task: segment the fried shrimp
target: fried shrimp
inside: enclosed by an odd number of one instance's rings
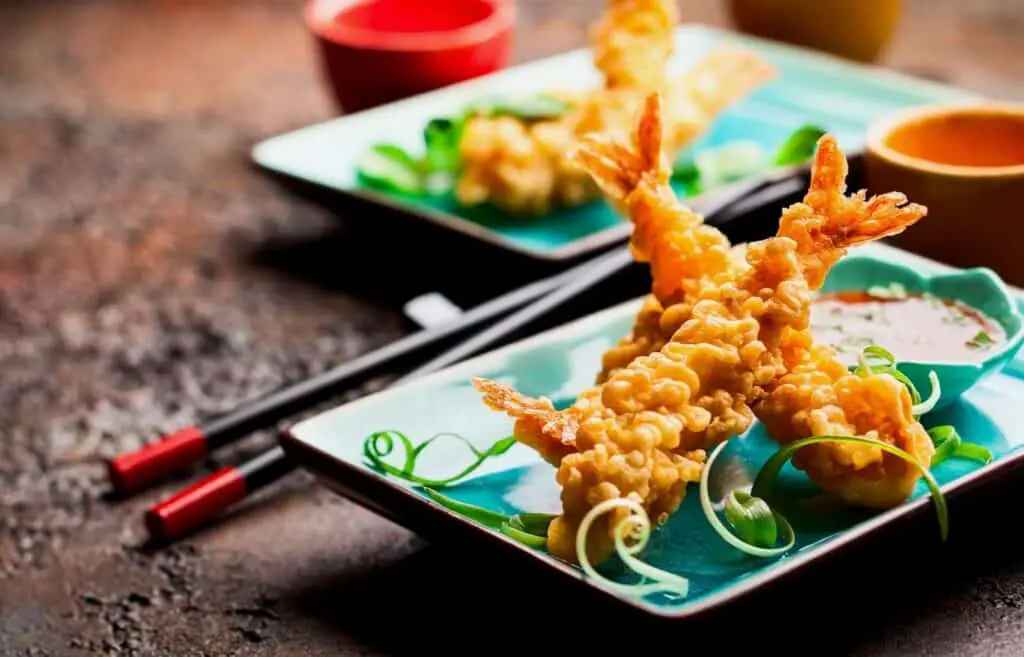
[[[932,441],[913,415],[911,397],[906,387],[888,374],[861,375],[849,372],[830,347],[814,343],[807,322],[800,326],[794,326],[783,336],[782,351],[786,374],[771,384],[768,396],[754,407],[771,438],[783,444],[803,438],[826,435],[848,436],[859,435],[889,443],[908,453],[926,468],[935,450]],[[834,141],[819,144],[812,186],[804,202],[788,209],[783,215],[779,232],[795,242],[803,257],[805,277],[813,290],[821,286],[830,267],[844,255],[846,246],[900,232],[926,214],[926,208],[908,202],[901,193],[889,193],[866,200],[864,192],[844,197],[847,163]],[[920,472],[913,464],[869,444],[823,443],[802,448],[793,458],[793,464],[804,471],[822,489],[836,494],[850,504],[885,509],[899,503],[912,493]]]
[[[647,99],[632,148],[594,137],[583,142],[578,157],[610,199],[634,224],[631,247],[638,260],[650,263],[656,299],[686,298],[677,311],[679,324],[666,342],[653,352],[640,355],[579,396],[572,406],[559,412],[545,399],[532,399],[503,384],[479,378],[472,379],[487,405],[515,418],[515,437],[558,467],[556,478],[561,488],[562,513],[548,527],[548,550],[557,557],[576,561],[576,534],[581,521],[594,506],[621,497],[639,503],[657,525],[664,523],[684,499],[688,483],[699,481],[707,449],[750,428],[756,407],[773,423],[768,428],[801,435],[823,427],[901,441],[896,436],[920,437],[924,429],[905,422],[911,410],[906,392],[885,374],[829,387],[838,403],[823,409],[802,377],[819,376],[793,367],[814,367],[810,354],[824,353],[806,341],[812,289],[820,285],[828,269],[850,246],[899,232],[925,214],[921,206],[905,205],[902,195],[892,194],[866,200],[863,194],[843,197],[844,159],[832,137],[822,137],[816,156],[812,186],[804,202],[787,209],[776,237],[730,250],[724,238],[681,204],[671,191],[663,152],[659,97],[654,93]],[[613,528],[629,511],[621,509],[595,521],[595,531],[586,537],[587,556],[592,563],[606,559],[613,548]],[[811,476],[834,473],[824,465]],[[801,414],[801,403],[812,408],[808,415]],[[834,453],[821,451],[824,464]]]
[[[553,93],[571,105],[565,113],[551,120],[528,121],[508,116],[470,118],[460,141],[461,172],[455,187],[456,200],[465,205],[489,203],[506,212],[521,215],[541,215],[559,207],[575,206],[600,198],[600,188],[570,155],[584,136],[597,133],[622,140],[628,138],[647,93],[660,90],[667,98],[665,152],[672,156],[701,133],[720,112],[774,75],[772,67],[754,53],[727,49],[711,54],[678,80],[668,80],[668,62],[674,51],[674,30],[679,21],[675,0],[610,0],[605,12],[591,33],[594,63],[604,76],[604,86],[579,94]]]

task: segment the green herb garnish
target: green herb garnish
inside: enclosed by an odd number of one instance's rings
[[[385,190],[408,194],[421,194],[424,190],[424,178],[421,163],[400,147],[390,144],[377,144],[362,155],[357,163],[357,173],[367,184]]]
[[[915,385],[907,376],[897,369],[895,356],[887,350],[877,345],[871,345],[863,349],[858,360],[858,364],[850,367],[852,371],[863,377],[869,374],[888,374],[892,376],[908,388],[913,403],[912,412],[915,417],[919,417],[933,409],[941,397],[941,387],[937,374],[933,371],[929,372],[930,393],[927,399],[923,400]]]
[[[521,97],[492,97],[479,100],[471,104],[466,111],[470,115],[494,117],[499,116],[507,116],[526,121],[552,120],[561,116],[572,108],[572,104],[549,94],[542,93],[535,96]]]
[[[741,491],[733,490],[726,496],[724,508],[726,519],[739,537],[747,543],[760,547],[771,547],[776,544],[778,535],[778,526],[771,509],[763,499],[753,497],[749,494]]]
[[[702,471],[699,488],[699,494],[702,510],[714,530],[728,543],[737,549],[753,556],[768,558],[778,556],[792,548],[795,543],[795,532],[786,518],[774,510],[759,496],[733,491],[726,496],[725,507],[726,518],[736,531],[734,535],[719,518],[711,502],[709,491],[709,482],[711,466],[728,443],[724,442],[716,447],[707,460]],[[785,545],[776,547],[780,525],[787,538]],[[730,505],[730,497],[734,501]]]
[[[428,171],[433,173],[440,172],[454,174],[460,168],[459,151],[459,145],[464,122],[447,118],[436,118],[429,121],[424,130],[424,139],[426,151],[426,163]]]
[[[377,468],[389,474],[420,485],[435,488],[439,488],[452,484],[473,472],[488,458],[504,454],[517,442],[514,436],[501,439],[485,450],[480,450],[461,435],[452,433],[437,434],[416,446],[402,433],[397,431],[379,431],[370,435],[364,443],[364,455]],[[444,437],[454,438],[465,444],[477,459],[455,475],[444,479],[427,479],[414,473],[416,461],[422,452],[437,439]],[[396,467],[383,460],[394,451],[395,441],[392,436],[397,436],[404,450],[404,461],[402,467]]]
[[[666,594],[675,598],[685,598],[689,591],[689,581],[685,578],[644,563],[637,556],[647,545],[651,532],[651,523],[645,510],[638,502],[629,498],[613,498],[597,504],[584,516],[577,531],[576,542],[577,559],[584,573],[608,589],[627,595],[641,598],[657,593]],[[600,516],[616,508],[626,508],[630,513],[612,528],[614,547],[617,554],[626,567],[641,577],[641,582],[633,584],[625,584],[611,580],[598,573],[590,562],[587,553],[587,535],[594,521]]]
[[[691,158],[680,160],[675,164],[672,175],[673,182],[683,186],[687,195],[694,196],[720,186],[775,167],[804,164],[813,157],[818,139],[825,134],[825,130],[813,125],[805,125],[790,134],[773,156],[769,157],[756,142],[741,140],[729,142],[717,147],[702,150]]]
[[[969,341],[966,344],[967,347],[973,349],[985,349],[990,347],[995,344],[995,340],[985,331],[981,330]]]
[[[984,464],[991,462],[993,456],[987,448],[977,444],[964,442],[954,426],[948,425],[941,425],[928,430],[928,434],[936,448],[931,460],[931,466],[935,466],[952,457],[957,457],[980,462]]]
[[[938,484],[928,469],[907,452],[893,445],[874,439],[858,436],[817,436],[786,444],[768,459],[757,475],[752,490],[752,495],[763,499],[767,499],[782,468],[798,450],[810,445],[828,442],[865,444],[875,446],[884,451],[900,458],[918,469],[930,490],[938,519],[941,537],[944,542],[948,535],[948,511],[946,501]]]
[[[813,157],[818,142],[827,132],[823,129],[814,125],[807,124],[800,127],[789,136],[776,153],[773,159],[773,164],[777,166],[787,166],[803,164]]]
[[[492,528],[529,547],[540,548],[546,546],[546,535],[549,524],[556,516],[549,514],[528,513],[508,515],[489,510],[478,506],[458,501],[446,496],[431,488],[425,486],[424,491],[432,499],[446,508],[488,527]]]

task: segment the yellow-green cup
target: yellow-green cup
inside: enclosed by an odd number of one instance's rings
[[[870,126],[865,139],[866,177],[870,193],[903,192],[910,201],[927,206],[927,216],[892,240],[895,245],[957,267],[990,267],[1011,285],[1024,286],[1024,105],[977,103],[919,107],[890,115]]]

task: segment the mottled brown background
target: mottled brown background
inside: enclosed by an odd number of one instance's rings
[[[466,555],[423,547],[416,537],[333,495],[299,473],[211,529],[170,550],[145,550],[139,512],[182,483],[182,479],[127,502],[105,501],[101,458],[136,446],[160,433],[393,339],[407,329],[391,296],[367,291],[368,263],[343,256],[366,250],[322,208],[287,195],[248,165],[247,149],[261,138],[327,118],[332,113],[294,0],[7,1],[0,4],[0,655],[369,655],[438,653],[473,654],[567,650],[583,628],[595,633],[588,645],[607,648],[624,630],[615,618],[592,622],[575,600],[532,594],[525,573],[505,581],[499,571],[466,566]],[[921,556],[890,547],[859,562],[860,573],[844,581],[868,597],[833,596],[820,604],[813,585],[714,626],[677,631],[667,638],[679,654],[723,638],[729,648],[763,640],[823,654],[1020,654],[1024,649],[1024,558],[1003,533],[983,531],[978,521],[973,537]],[[901,69],[1005,98],[1024,99],[1024,9],[1018,0],[913,0],[885,62]],[[585,44],[585,25],[602,7],[596,0],[523,0],[515,60],[525,61]],[[726,22],[719,3],[705,0],[684,3],[687,18],[717,24]],[[274,439],[268,432],[218,457],[223,464],[257,451]],[[982,519],[1015,509],[997,500],[964,515]],[[540,642],[536,627],[551,626],[559,640]]]

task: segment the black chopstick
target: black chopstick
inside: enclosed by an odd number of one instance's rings
[[[108,463],[109,478],[115,491],[122,495],[139,491],[174,473],[205,458],[212,450],[232,443],[245,436],[389,371],[400,370],[416,363],[451,338],[489,320],[496,318],[560,288],[586,271],[594,262],[588,261],[551,277],[530,283],[471,309],[449,324],[422,330],[313,377],[242,404],[228,413],[214,417],[197,426],[180,429],[135,451],[118,456]]]
[[[230,506],[291,472],[295,466],[279,445],[240,466],[228,466],[145,511],[144,520],[151,539],[157,542],[169,542],[185,536],[214,518]],[[570,281],[510,316],[490,329],[467,340],[391,383],[393,387],[441,369],[484,351],[522,327],[628,267],[633,261],[628,249],[620,247],[570,271],[576,274]]]

